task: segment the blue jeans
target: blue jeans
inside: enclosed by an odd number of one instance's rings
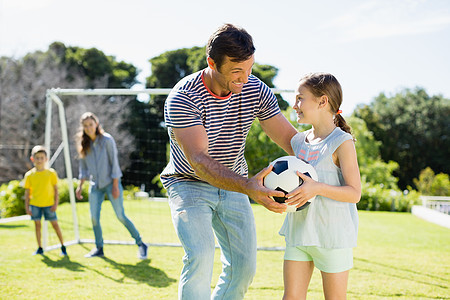
[[[140,235],[138,231],[134,225],[126,216],[124,212],[123,199],[123,188],[120,182],[119,183],[120,194],[118,198],[114,199],[112,195],[112,183],[105,187],[98,190],[95,186],[90,186],[89,195],[89,201],[91,217],[95,239],[96,247],[99,248],[103,247],[103,242],[102,229],[100,223],[100,216],[102,203],[104,199],[106,194],[112,205],[116,215],[119,220],[127,229],[135,240],[138,245],[142,244],[142,240]]]
[[[169,199],[173,224],[184,249],[183,265],[179,286],[179,299],[189,300],[208,299],[243,299],[256,271],[256,233],[253,213],[247,196],[240,193],[223,190],[201,182],[179,182],[168,187]],[[214,233],[216,237],[221,250],[222,271],[212,296],[211,295],[211,284],[215,247]]]

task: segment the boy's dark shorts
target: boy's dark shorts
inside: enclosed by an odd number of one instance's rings
[[[43,214],[46,221],[53,221],[57,220],[57,217],[56,212],[52,212],[51,210],[51,206],[45,207],[39,207],[31,205],[30,204],[30,209],[32,214],[31,218],[33,221],[37,221],[41,220]]]

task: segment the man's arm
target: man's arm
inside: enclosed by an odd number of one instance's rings
[[[208,152],[208,138],[205,130],[202,126],[198,125],[186,128],[173,128],[174,135],[178,143],[182,149],[187,159],[197,175],[203,180],[214,186],[219,188],[238,192],[246,194],[252,199],[258,203],[264,206],[271,211],[281,213],[285,210],[286,206],[278,203],[271,199],[269,196],[276,196],[283,197],[284,193],[268,189],[263,186],[263,178],[272,170],[269,167],[264,169],[252,178],[246,178],[234,172],[211,157]]]
[[[297,131],[290,122],[286,119],[284,115],[280,112],[280,113],[269,119],[260,122],[262,128],[267,135],[278,145],[283,149],[290,155],[294,155],[294,153],[290,142],[292,138],[297,132]]]

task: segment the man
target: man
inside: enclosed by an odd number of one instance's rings
[[[266,168],[252,178],[247,178],[248,169],[244,157],[245,139],[253,121],[257,117],[265,133],[288,153],[293,155],[290,140],[297,132],[281,113],[275,96],[265,84],[251,74],[255,50],[251,36],[243,29],[226,23],[210,37],[207,47],[207,68],[183,79],[173,88],[165,103],[165,119],[170,138],[170,161],[161,175],[161,179],[169,194],[169,203],[176,232],[185,250],[184,263],[179,285],[179,299],[242,299],[252,281],[256,268],[256,235],[253,213],[247,196],[273,212],[282,213],[287,207],[274,201],[269,196],[283,196],[282,192],[269,190],[263,186],[263,178],[272,168]],[[221,251],[222,272],[211,298],[211,284],[215,246],[214,233],[217,238]]]

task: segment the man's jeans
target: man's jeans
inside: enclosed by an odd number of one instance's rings
[[[112,195],[112,183],[107,186],[101,189],[94,188],[96,187],[91,185],[89,192],[89,203],[90,207],[91,217],[95,239],[96,247],[99,248],[103,247],[103,242],[102,229],[100,223],[100,215],[102,203],[104,199],[106,194],[112,205],[116,215],[120,222],[124,224],[127,229],[135,240],[137,245],[141,245],[142,241],[139,233],[132,222],[127,218],[124,212],[123,199],[123,188],[120,182],[119,184],[120,194],[118,198],[114,199]]]
[[[256,233],[253,212],[247,196],[240,193],[223,190],[201,182],[180,182],[172,185],[168,188],[169,198],[173,224],[184,249],[183,265],[179,286],[179,298],[184,300],[215,299],[243,299],[256,271]],[[222,272],[211,298],[211,285],[215,246],[214,233],[216,237],[221,250]]]

